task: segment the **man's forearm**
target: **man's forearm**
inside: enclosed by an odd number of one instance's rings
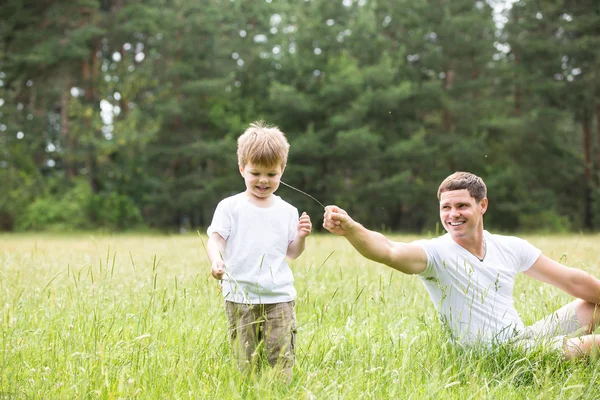
[[[565,290],[575,297],[576,297],[594,304],[600,304],[600,280],[586,272],[581,270],[575,270],[575,277],[573,280],[573,285]]]
[[[383,234],[369,230],[363,226],[357,223],[357,225],[353,231],[347,234],[345,237],[358,252],[363,256],[371,260],[388,265],[390,264],[391,260],[390,256],[391,248],[389,241]]]

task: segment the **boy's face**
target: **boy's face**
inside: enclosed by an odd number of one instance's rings
[[[284,170],[280,165],[268,167],[256,165],[250,162],[249,162],[244,166],[240,166],[240,172],[245,181],[247,193],[259,200],[269,198],[278,188],[280,184],[280,180]]]

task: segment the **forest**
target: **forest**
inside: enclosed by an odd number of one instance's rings
[[[0,231],[156,230],[172,232],[199,230],[209,225],[216,205],[221,199],[244,190],[236,159],[236,139],[252,121],[262,120],[283,130],[291,145],[284,181],[326,204],[337,204],[370,228],[401,232],[439,232],[436,189],[445,176],[459,170],[474,172],[487,182],[490,207],[485,226],[505,232],[600,232],[600,3],[596,0],[393,0],[263,0],[3,0],[0,4]],[[310,215],[318,227],[323,208],[307,196],[282,185],[276,193]]]

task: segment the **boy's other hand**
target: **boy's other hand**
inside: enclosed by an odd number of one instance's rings
[[[225,269],[225,265],[223,260],[218,260],[214,262],[213,263],[211,267],[211,273],[214,278],[218,280],[221,280],[223,276]]]
[[[303,212],[299,219],[298,230],[298,235],[301,239],[306,237],[311,233],[312,229],[312,224],[309,215],[305,212]]]

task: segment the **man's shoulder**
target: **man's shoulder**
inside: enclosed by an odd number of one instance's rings
[[[411,243],[420,244],[446,244],[454,241],[448,233],[446,233],[439,236],[430,238],[425,238],[416,240]]]
[[[496,242],[496,243],[509,245],[517,243],[522,243],[527,240],[521,238],[517,236],[511,235],[496,234],[488,232],[489,231],[484,231],[484,236],[486,240]]]
[[[439,253],[452,248],[454,242],[451,237],[448,233],[447,233],[437,237],[431,238],[418,239],[410,243],[419,246],[430,256],[432,253]]]

